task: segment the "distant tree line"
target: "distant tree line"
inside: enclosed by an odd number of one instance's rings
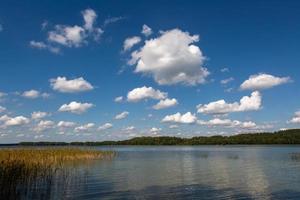
[[[22,142],[18,145],[39,145],[43,146],[52,145],[57,145],[61,146],[68,145],[83,145],[88,146],[111,145],[234,145],[243,144],[247,145],[256,144],[300,144],[300,129],[291,129],[270,133],[267,132],[263,133],[252,133],[235,135],[227,136],[218,135],[214,136],[203,136],[188,138],[170,137],[166,136],[154,137],[138,137],[126,140],[120,141],[110,141],[88,142],[73,142],[69,143],[63,142]]]

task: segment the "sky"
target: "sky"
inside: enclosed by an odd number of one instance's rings
[[[299,128],[300,122],[300,92],[299,88],[300,74],[300,12],[300,1],[223,1],[219,0],[207,1],[102,1],[12,1],[0,1],[0,143],[11,143],[23,141],[88,141],[121,140],[141,136],[171,136],[186,137],[218,135],[228,135]]]

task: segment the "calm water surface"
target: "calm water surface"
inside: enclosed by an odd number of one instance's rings
[[[51,194],[51,199],[300,199],[300,158],[293,158],[293,154],[300,153],[300,146],[201,146],[197,147],[187,146],[180,147],[168,146],[142,146],[138,147],[126,146],[124,147],[95,147],[98,149],[113,150],[117,152],[117,156],[112,160],[101,160],[82,164],[71,177],[64,181],[63,187],[59,185],[52,189]],[[58,178],[58,182],[62,181]]]

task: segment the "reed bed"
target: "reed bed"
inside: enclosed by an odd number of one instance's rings
[[[115,156],[115,152],[82,149],[76,148],[39,148],[41,149],[33,148],[18,148],[14,149],[0,149],[0,196],[6,199],[22,199],[29,195],[32,197],[33,191],[41,186],[47,191],[51,186],[55,177],[62,176],[67,179],[70,166],[98,159],[111,158]],[[40,195],[38,199],[43,199]],[[43,193],[44,199],[47,199]]]

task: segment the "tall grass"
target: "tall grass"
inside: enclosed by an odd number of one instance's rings
[[[70,166],[96,159],[112,158],[116,153],[107,151],[88,150],[76,148],[18,148],[16,149],[0,149],[0,197],[7,199],[22,199],[28,195],[32,197],[33,193],[36,193],[36,190],[42,186],[44,192],[42,196],[36,197],[39,199],[47,199],[47,192],[49,192],[55,177],[59,176],[67,181],[68,173]]]

